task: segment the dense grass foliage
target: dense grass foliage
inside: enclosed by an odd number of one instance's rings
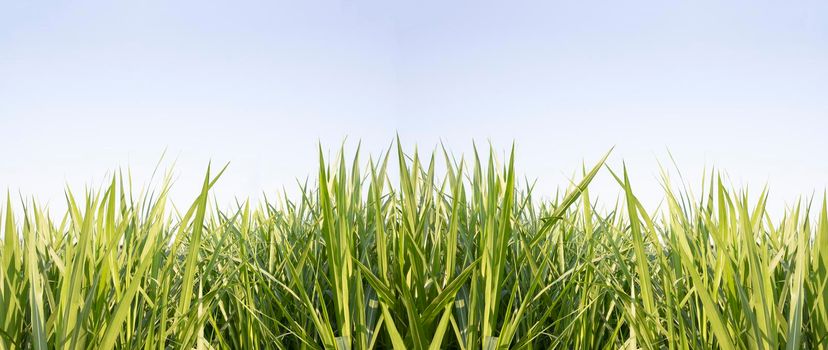
[[[133,194],[128,180],[116,175],[107,188],[78,197],[67,191],[68,212],[55,220],[36,204],[23,201],[15,212],[10,199],[3,208],[0,265],[0,349],[164,348],[305,349],[502,349],[622,349],[732,349],[825,348],[828,343],[827,279],[828,273],[828,218],[825,201],[813,206],[808,201],[772,217],[765,211],[766,192],[751,202],[746,194],[726,187],[713,175],[697,199],[684,190],[676,192],[664,176],[665,201],[658,211],[647,213],[637,199],[624,169],[608,169],[602,160],[551,202],[533,198],[530,186],[516,184],[512,155],[502,165],[491,156],[481,161],[476,152],[468,163],[441,152],[422,159],[416,152],[407,155],[398,147],[376,160],[320,160],[318,183],[304,186],[300,198],[283,197],[254,205],[243,203],[234,211],[219,211],[207,198],[218,177],[207,173],[201,193],[189,209],[181,212],[168,203],[169,178],[155,191]],[[612,209],[595,211],[586,186],[597,173],[614,177],[626,196]]]

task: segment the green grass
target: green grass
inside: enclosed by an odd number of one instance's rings
[[[128,177],[115,176],[106,188],[77,195],[66,191],[67,213],[55,217],[36,204],[24,201],[14,211],[10,195],[0,211],[2,238],[0,253],[0,349],[165,348],[306,349],[548,349],[709,349],[795,349],[828,347],[828,217],[825,200],[803,202],[781,214],[766,212],[767,191],[751,200],[746,193],[728,187],[713,173],[697,199],[684,190],[674,191],[667,176],[662,177],[666,200],[658,211],[648,213],[636,197],[625,169],[609,169],[601,159],[553,201],[534,199],[530,185],[516,183],[513,153],[500,164],[491,153],[483,160],[476,151],[468,161],[443,152],[422,156],[416,152],[407,154],[398,145],[376,159],[320,159],[317,183],[303,185],[300,197],[239,204],[235,210],[221,212],[208,198],[220,175],[208,171],[197,199],[183,213],[168,203],[169,176],[156,191],[134,193]],[[597,173],[614,177],[625,196],[613,208],[596,211],[587,186]]]

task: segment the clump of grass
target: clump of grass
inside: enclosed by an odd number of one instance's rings
[[[608,172],[625,192],[624,201],[607,211],[595,211],[587,185],[604,167],[605,155],[560,197],[550,201],[535,200],[530,186],[517,185],[512,154],[501,165],[491,151],[484,162],[476,151],[470,161],[447,154],[407,154],[398,146],[364,165],[358,156],[327,161],[320,155],[318,183],[302,186],[301,196],[253,204],[246,202],[231,211],[218,210],[207,198],[218,178],[208,170],[200,194],[184,214],[168,206],[169,176],[158,191],[133,194],[129,182],[116,175],[105,189],[85,193],[81,198],[67,191],[68,211],[57,221],[34,202],[15,212],[8,196],[0,215],[3,219],[0,276],[0,349],[165,348],[316,349],[505,349],[588,348],[593,349],[824,348],[828,342],[828,216],[825,203],[800,203],[775,222],[766,210],[767,192],[752,201],[712,176],[699,199],[674,190],[664,176],[666,207],[648,214],[636,197],[625,170]],[[400,174],[393,183],[388,170],[395,162]],[[447,171],[437,175],[438,157]]]

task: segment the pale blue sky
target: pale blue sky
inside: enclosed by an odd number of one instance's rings
[[[456,152],[469,152],[472,138],[503,151],[515,140],[520,172],[539,181],[539,190],[548,193],[565,182],[582,160],[593,161],[615,144],[611,165],[626,160],[640,193],[653,204],[658,200],[657,160],[666,161],[669,148],[692,183],[706,166],[723,167],[737,184],[771,185],[773,199],[780,203],[828,186],[828,2],[729,1],[635,2],[523,2],[237,1],[53,2],[0,0],[0,186],[53,203],[62,201],[63,185],[100,184],[108,170],[130,165],[138,180],[146,180],[164,148],[177,163],[177,198],[192,198],[208,160],[232,165],[216,191],[222,199],[271,192],[315,172],[317,140],[334,149],[346,135],[352,147],[359,138],[374,153],[385,147],[397,131],[405,141],[430,151],[441,139]],[[605,176],[596,183],[596,190],[614,197],[612,182]]]

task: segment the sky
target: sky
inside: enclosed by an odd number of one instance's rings
[[[583,163],[592,164],[614,145],[609,165],[617,170],[626,163],[635,189],[650,208],[660,201],[659,165],[681,172],[691,187],[697,188],[705,171],[713,167],[727,172],[727,181],[756,193],[766,184],[770,187],[771,207],[780,209],[800,196],[823,192],[828,185],[828,1],[624,1],[500,1],[231,1],[53,2],[0,0],[0,189],[60,208],[65,188],[100,187],[114,170],[130,168],[136,183],[146,183],[163,153],[162,167],[175,166],[174,200],[182,206],[196,197],[207,163],[231,164],[214,191],[220,201],[274,194],[316,174],[318,145],[333,153],[343,141],[352,151],[361,140],[363,150],[376,156],[398,135],[409,149],[432,152],[441,142],[455,154],[470,153],[474,141],[503,155],[515,143],[517,169],[523,177],[537,180],[536,194],[552,196],[557,188],[566,186]],[[618,187],[606,172],[596,179],[592,192],[614,202]]]

